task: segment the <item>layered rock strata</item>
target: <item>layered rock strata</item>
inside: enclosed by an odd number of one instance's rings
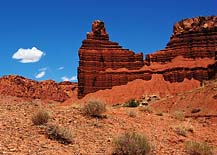
[[[164,50],[161,50],[156,52],[152,54],[148,54],[146,57],[146,61],[149,63],[154,62],[164,63],[170,61],[177,56],[182,56],[186,58],[194,58],[192,59],[201,58],[213,58],[215,55],[216,50],[217,52],[217,16],[210,16],[208,17],[202,17],[190,18],[182,20],[174,25],[173,32],[169,42]]]
[[[87,34],[87,38],[82,42],[82,46],[79,50],[79,58],[80,58],[78,70],[78,97],[80,98],[86,95],[86,94],[94,92],[98,90],[111,88],[114,86],[127,84],[128,82],[136,79],[151,80],[153,74],[162,74],[165,81],[176,82],[182,82],[185,78],[190,79],[195,79],[199,81],[208,80],[216,77],[216,60],[215,60],[217,49],[217,16],[212,16],[208,17],[201,17],[185,19],[175,24],[174,27],[173,33],[167,46],[164,50],[160,50],[152,54],[147,54],[145,60],[143,60],[143,53],[136,54],[132,51],[123,48],[117,43],[109,41],[109,36],[107,33],[103,22],[98,20],[92,23],[92,32]]]
[[[79,87],[78,91],[79,97],[81,97],[89,93],[94,92],[100,89],[110,88],[115,85],[127,84],[125,82],[130,80],[123,80],[119,75],[115,76],[111,76],[110,74],[103,74],[104,71],[109,68],[114,69],[125,68],[129,70],[137,70],[143,66],[144,66],[143,55],[142,53],[136,54],[134,52],[127,49],[123,49],[118,43],[109,41],[109,36],[107,33],[103,22],[98,20],[92,23],[92,32],[87,33],[87,39],[84,40],[80,49],[79,50],[79,56],[78,79]],[[133,79],[137,79],[134,76]]]

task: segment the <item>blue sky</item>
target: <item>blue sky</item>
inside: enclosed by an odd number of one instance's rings
[[[59,82],[63,80],[76,80],[78,61],[78,49],[80,48],[82,40],[86,38],[86,32],[91,31],[91,24],[94,19],[99,19],[104,21],[111,41],[119,42],[124,48],[128,48],[136,52],[150,53],[165,47],[172,32],[173,24],[178,21],[184,18],[200,16],[217,15],[217,0],[182,0],[178,1],[170,0],[153,0],[149,1],[143,0],[110,0],[106,1],[100,0],[14,0],[0,0],[0,76],[13,74],[17,74],[28,78],[40,81],[43,80],[52,79]]]

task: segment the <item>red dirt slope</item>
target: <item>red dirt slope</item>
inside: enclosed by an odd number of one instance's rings
[[[162,97],[174,95],[178,93],[184,92],[184,91],[199,87],[200,86],[200,82],[196,80],[190,80],[186,79],[181,83],[176,82],[172,83],[169,82],[164,80],[162,75],[153,75],[152,80],[148,81],[143,80],[139,79],[130,82],[126,85],[119,86],[115,86],[111,89],[101,90],[94,93],[90,93],[80,100],[77,101],[81,103],[82,103],[88,100],[97,98],[104,101],[108,104],[113,104],[122,103],[128,101],[128,100],[133,98],[137,99],[144,95],[156,95]],[[70,99],[65,102],[66,103],[70,103],[71,101],[75,101],[74,99]]]
[[[209,116],[209,115],[213,116],[213,115],[217,117],[217,81],[208,81],[205,85],[195,89],[178,94],[172,97],[166,98],[152,104],[150,105],[164,112],[173,112],[179,110],[179,111],[183,111],[187,114],[185,115],[198,116]],[[194,109],[200,109],[200,112],[196,113],[194,113],[190,112]]]

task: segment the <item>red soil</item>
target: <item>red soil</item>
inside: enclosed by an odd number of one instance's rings
[[[187,114],[185,115],[194,116],[213,116],[217,117],[217,81],[213,81],[201,87],[184,92],[168,98],[166,98],[157,102],[153,103],[151,106],[159,109],[162,111],[167,112],[171,112],[169,113],[179,110],[179,111],[183,111]],[[194,113],[190,112],[194,109],[200,109],[200,112],[196,113]]]
[[[80,100],[76,102],[82,103],[91,99],[97,99],[95,98],[102,100],[108,104],[114,104],[123,103],[133,98],[138,99],[144,95],[156,95],[162,97],[174,95],[185,91],[188,90],[199,87],[200,83],[199,81],[195,80],[191,80],[185,79],[183,82],[179,83],[177,82],[171,83],[163,79],[162,75],[152,75],[152,80],[148,81],[138,79],[128,83],[127,85],[117,86],[115,86],[111,89],[101,90],[94,93],[90,93]],[[70,100],[65,101],[65,104],[72,102],[73,102],[77,101],[73,98],[69,99]]]
[[[0,154],[9,155],[25,155],[23,154],[40,155],[48,154],[51,155],[102,155],[111,155],[113,148],[113,139],[122,133],[129,131],[134,131],[143,134],[147,136],[152,146],[152,155],[185,155],[184,145],[186,141],[206,142],[214,147],[215,151],[214,154],[217,154],[217,134],[217,123],[215,118],[207,119],[209,118],[186,118],[183,122],[172,117],[172,115],[165,113],[161,116],[156,115],[155,112],[149,113],[141,111],[139,107],[135,108],[112,107],[108,105],[105,119],[89,118],[82,115],[80,111],[80,105],[76,104],[69,106],[58,106],[58,103],[54,102],[48,105],[39,100],[26,101],[21,98],[0,96]],[[74,143],[69,145],[64,145],[57,142],[57,141],[48,139],[44,133],[44,129],[41,127],[34,126],[31,120],[32,115],[39,109],[46,109],[50,112],[51,116],[49,123],[57,124],[71,129],[74,136]],[[187,132],[186,136],[182,136],[176,133],[174,129],[177,126],[193,128],[193,132]],[[131,117],[128,113],[135,113],[135,117]]]

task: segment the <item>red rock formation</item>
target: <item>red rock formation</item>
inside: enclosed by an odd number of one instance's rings
[[[19,76],[12,75],[10,76],[3,76],[0,80],[0,94],[13,96],[30,98],[37,99],[44,99],[57,101],[62,102],[69,98],[73,91],[73,89],[77,89],[77,84],[69,82],[56,83],[55,81],[50,80],[39,82],[32,80]]]
[[[105,30],[104,23],[100,21],[95,21],[92,25],[92,32],[87,34],[87,39],[84,40],[80,49],[79,50],[79,58],[80,58],[78,71],[78,75],[79,87],[78,92],[79,98],[89,93],[94,92],[100,89],[110,88],[115,85],[125,84],[130,80],[126,79],[122,79],[119,75],[100,74],[102,72],[109,68],[114,69],[125,68],[129,70],[136,70],[140,68],[144,65],[143,58],[143,53],[137,54],[127,49],[124,49],[117,43],[109,41],[109,37]],[[134,76],[133,79],[137,79]]]
[[[168,44],[167,45],[166,49],[158,51],[152,54],[150,54],[146,56],[146,60],[149,63],[153,62],[157,62],[162,63],[170,61],[177,56],[182,56],[186,58],[194,58],[192,59],[201,58],[206,58],[204,57],[213,58],[215,55],[216,50],[217,52],[217,16],[211,16],[207,17],[203,17],[189,18],[176,23],[174,26],[173,33]]]
[[[78,97],[80,98],[89,93],[102,89],[112,88],[114,86],[127,84],[128,82],[136,79],[151,80],[153,74],[162,74],[165,81],[176,82],[182,82],[185,78],[190,79],[195,79],[200,81],[212,79],[216,77],[216,71],[217,69],[216,60],[214,60],[215,54],[217,50],[217,16],[211,16],[209,17],[201,17],[185,19],[175,24],[173,34],[167,46],[164,50],[158,51],[152,54],[147,55],[145,60],[143,62],[143,57],[142,53],[136,54],[132,51],[123,48],[117,43],[109,41],[109,37],[107,33],[103,22],[99,21],[95,21],[92,25],[92,32],[87,34],[87,38],[82,42],[82,46],[79,50],[79,58],[80,58],[78,70]],[[179,59],[178,63],[175,62]]]

